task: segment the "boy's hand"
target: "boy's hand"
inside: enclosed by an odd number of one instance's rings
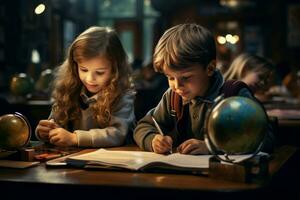
[[[50,143],[55,145],[58,146],[62,146],[66,147],[69,146],[73,146],[77,145],[78,141],[77,136],[76,134],[70,132],[63,128],[54,128],[56,129],[52,129],[49,133],[49,139]]]
[[[177,149],[178,152],[184,154],[195,154],[193,155],[200,154],[210,154],[209,150],[208,150],[204,141],[195,139],[189,139],[182,143]]]
[[[171,151],[172,149],[172,145],[173,141],[171,137],[169,136],[163,136],[159,134],[158,134],[153,138],[152,143],[152,148],[155,153],[163,154]]]
[[[36,130],[38,134],[38,135],[42,140],[47,141],[49,140],[49,131],[55,128],[58,128],[59,126],[59,125],[55,123],[53,119],[49,120],[40,120],[36,128]]]

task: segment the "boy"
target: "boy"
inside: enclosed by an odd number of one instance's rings
[[[224,83],[224,80],[221,74],[216,68],[216,48],[214,38],[210,31],[200,25],[194,24],[181,24],[168,29],[160,39],[155,49],[153,60],[155,70],[163,73],[168,77],[169,88],[164,94],[158,105],[153,109],[149,111],[147,115],[140,120],[134,132],[134,138],[139,147],[147,151],[152,151],[162,154],[172,151],[172,147],[177,147],[178,152],[185,154],[210,154],[204,142],[204,136],[203,129],[205,118],[205,114],[215,98],[220,95],[221,89]],[[173,112],[171,96],[175,94],[181,98],[183,110],[183,118],[184,122],[181,126],[177,123],[178,113]],[[238,91],[238,95],[253,98],[251,92],[245,87]],[[160,126],[164,135],[160,134],[155,126],[152,116]]]

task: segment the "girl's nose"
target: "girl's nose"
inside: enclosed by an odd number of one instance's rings
[[[93,81],[94,80],[94,76],[93,73],[88,73],[86,77],[86,80],[89,81]]]

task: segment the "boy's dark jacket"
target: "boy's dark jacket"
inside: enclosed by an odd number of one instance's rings
[[[180,130],[178,130],[177,118],[174,115],[171,104],[171,95],[172,91],[170,88],[165,92],[157,106],[149,111],[139,122],[134,132],[134,139],[138,146],[144,150],[153,151],[151,143],[156,133],[158,132],[151,118],[152,114],[161,127],[162,131],[167,135],[171,136],[173,140],[173,147],[177,147],[179,145],[184,141],[188,139],[195,138],[195,139],[204,140],[204,135],[203,130],[205,118],[205,115],[209,108],[212,104],[214,99],[220,95],[222,87],[224,83],[224,79],[220,72],[217,69],[211,79],[211,86],[208,90],[207,94],[203,97],[197,97],[188,102],[183,102],[184,106],[187,106],[186,112],[184,114],[184,118],[187,119],[184,127],[180,126]],[[263,151],[270,152],[273,150],[274,138],[272,128],[270,124],[268,127],[268,131],[265,143],[263,147]],[[243,88],[239,90],[237,95],[247,97],[256,100],[253,96],[249,89]]]

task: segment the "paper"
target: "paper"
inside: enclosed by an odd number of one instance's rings
[[[132,170],[145,170],[153,168],[158,168],[163,166],[166,170],[168,168],[172,169],[196,171],[206,171],[209,167],[209,158],[213,155],[190,155],[175,153],[167,155],[157,154],[152,152],[136,151],[113,151],[102,149],[100,149],[93,152],[75,156],[71,156],[66,159],[67,164],[76,166],[95,165],[109,166],[113,167],[124,168]],[[251,156],[249,155],[233,155],[232,158],[236,158],[242,160]]]
[[[152,152],[136,151],[113,151],[102,149],[93,152],[80,155],[76,156],[72,156],[66,159],[66,163],[73,165],[102,165],[116,167],[124,168],[134,170],[140,170],[154,167],[158,167],[161,165],[165,166],[169,166],[173,168],[198,169],[208,169],[210,155],[187,155],[176,153],[168,155],[157,154]]]

